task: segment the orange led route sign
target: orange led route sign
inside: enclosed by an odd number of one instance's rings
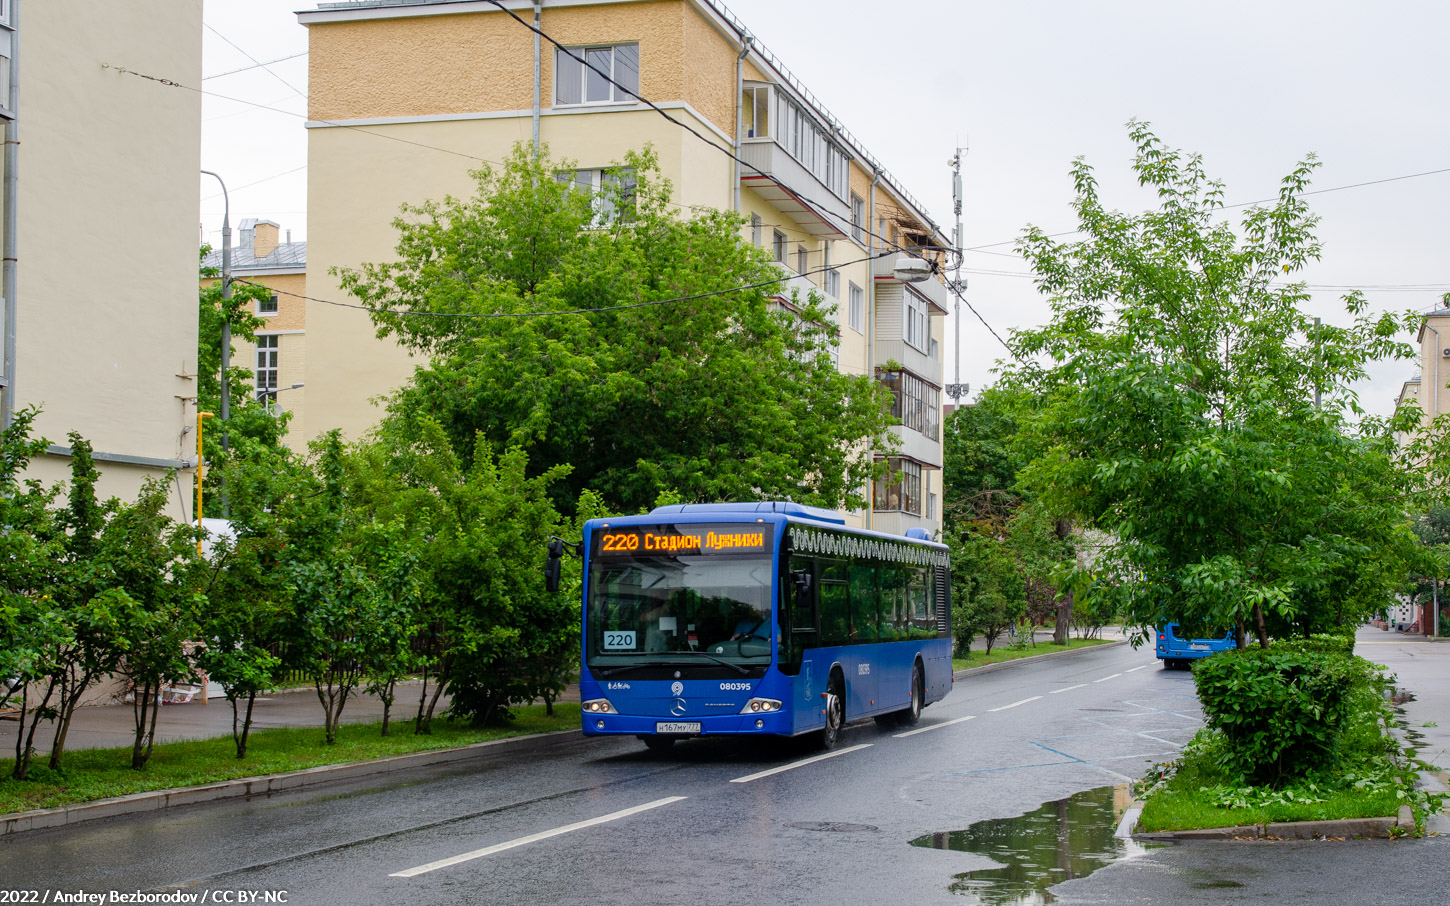
[[[774,534],[772,525],[749,526],[690,526],[677,530],[673,527],[643,527],[603,531],[599,539],[598,553],[603,556],[615,556],[636,554],[657,555],[694,555],[718,553],[762,553],[770,551]]]

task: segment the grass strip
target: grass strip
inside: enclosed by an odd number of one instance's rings
[[[1098,639],[1079,639],[1069,639],[1067,645],[1057,645],[1050,642],[1044,642],[1020,648],[1009,645],[996,645],[990,653],[974,651],[964,658],[953,657],[953,669],[958,670],[1042,655],[1060,651],[1073,650],[1105,644],[1110,640]]]
[[[411,721],[392,722],[389,737],[380,736],[380,722],[342,725],[335,745],[325,745],[322,728],[275,728],[251,732],[246,759],[237,759],[231,737],[157,744],[147,765],[140,772],[130,767],[131,747],[67,751],[60,770],[49,770],[42,757],[31,769],[31,780],[12,780],[13,759],[0,759],[0,814],[36,809],[61,807],[111,797],[204,784],[336,764],[366,761],[411,753],[457,747],[492,740],[580,728],[579,704],[557,703],[552,717],[546,717],[544,705],[514,707],[515,719],[506,726],[476,728],[435,718],[430,735],[413,735]]]

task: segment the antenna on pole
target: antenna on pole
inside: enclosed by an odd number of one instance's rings
[[[954,347],[955,369],[954,382],[946,385],[945,391],[955,404],[960,404],[961,398],[969,392],[969,385],[961,383],[960,364],[960,294],[966,290],[966,281],[961,278],[961,268],[963,264],[963,225],[962,221],[963,197],[961,170],[962,157],[968,148],[959,146],[949,164],[953,172],[953,194],[956,222],[953,239],[956,255],[956,266],[951,285],[955,298],[953,315],[955,334]]]

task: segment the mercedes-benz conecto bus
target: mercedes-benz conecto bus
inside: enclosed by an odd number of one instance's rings
[[[681,738],[727,734],[793,736],[814,733],[830,748],[847,722],[867,717],[893,723],[916,723],[924,706],[943,698],[952,686],[948,549],[916,528],[907,537],[849,528],[839,514],[791,502],[661,506],[647,515],[587,522],[581,543],[584,562],[581,693],[585,734],[639,736],[650,748],[665,748]]]

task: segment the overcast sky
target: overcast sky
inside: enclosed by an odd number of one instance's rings
[[[964,227],[969,300],[998,333],[1042,323],[1048,315],[1011,243],[1029,222],[1052,232],[1073,228],[1069,163],[1081,155],[1096,167],[1108,206],[1137,211],[1152,203],[1131,181],[1131,148],[1124,125],[1131,118],[1147,119],[1167,144],[1203,154],[1209,174],[1225,181],[1230,204],[1272,197],[1281,177],[1311,151],[1323,161],[1313,188],[1328,189],[1450,168],[1450,100],[1441,60],[1450,25],[1450,5],[1442,2],[1262,2],[1168,3],[1156,0],[1013,3],[943,0],[885,3],[862,0],[729,0],[728,5],[920,201],[949,235],[953,224],[949,160],[958,144],[966,145]],[[221,172],[231,192],[233,225],[245,217],[273,218],[300,240],[306,235],[306,34],[294,12],[317,4],[300,0],[205,0],[203,167]],[[1338,286],[1366,287],[1372,309],[1426,309],[1450,288],[1450,171],[1317,195],[1310,202],[1320,216],[1324,258],[1304,275],[1315,291],[1312,313],[1343,324]],[[1005,350],[964,307],[961,325],[961,380],[981,389]],[[1384,414],[1416,364],[1380,366],[1360,395],[1367,409]],[[222,206],[213,179],[200,183],[204,231],[218,242]],[[944,343],[947,381],[953,380],[955,324],[949,319]],[[304,56],[230,75],[223,73],[296,54]]]

